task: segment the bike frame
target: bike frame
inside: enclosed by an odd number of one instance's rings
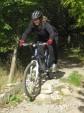
[[[34,55],[32,55],[31,60],[32,62],[32,60],[36,60],[37,61],[39,65],[39,69],[42,68],[40,67],[42,62],[39,54],[39,49],[38,51],[39,46],[40,46],[44,47],[44,60],[45,65],[46,69],[42,71],[48,70],[49,66],[49,56],[48,47],[47,43],[42,43],[37,41],[37,43],[31,44],[32,43],[28,44],[24,44],[23,46],[25,46],[32,45],[32,46],[34,50]],[[43,46],[47,46],[45,47]]]
[[[32,60],[37,60],[37,61],[39,65],[39,69],[42,67],[40,67],[42,63],[42,62],[40,57],[38,47],[39,49],[39,44],[37,44],[37,46],[35,48],[34,52],[34,56]],[[49,59],[48,48],[46,47],[47,48],[44,47],[44,60],[46,71],[48,69],[49,65]],[[41,46],[43,47],[44,45]],[[44,69],[43,71],[45,71]]]

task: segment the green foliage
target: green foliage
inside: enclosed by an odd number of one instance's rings
[[[66,7],[67,7],[69,11],[70,16],[73,16],[76,20],[76,25],[80,27],[83,26],[84,26],[84,0],[63,0],[62,2],[65,8]]]
[[[21,93],[17,93],[19,94],[12,95],[9,97],[9,101],[6,103],[11,106],[11,105],[15,106],[19,103],[22,102],[23,98],[22,94]]]
[[[82,78],[82,76],[77,72],[75,71],[71,73],[68,78],[68,82],[76,86],[80,86],[80,85]]]
[[[0,0],[0,52],[5,52],[9,50],[10,49],[15,49],[13,48],[17,45],[17,41],[15,40],[19,40],[20,37],[21,39],[22,34],[25,30],[26,26],[27,27],[30,20],[32,11],[36,10],[37,9],[41,9],[45,16],[46,15],[50,19],[52,24],[55,25],[61,35],[66,34],[67,34],[68,28],[72,25],[80,27],[83,27],[84,25],[84,0],[50,0],[35,0],[37,1],[31,0]]]
[[[19,41],[19,38],[21,38],[22,32],[23,31],[26,29],[24,27],[26,26],[27,28],[27,24],[31,13],[32,7],[38,3],[31,0],[30,1],[26,0],[3,0],[3,1],[1,0],[0,3],[0,52],[5,52],[11,49],[15,49],[14,48],[17,44],[17,36]]]

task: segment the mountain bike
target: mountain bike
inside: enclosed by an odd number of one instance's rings
[[[31,46],[34,52],[35,53],[31,56],[31,60],[30,62],[27,66],[24,72],[24,87],[26,95],[31,99],[29,100],[34,100],[36,96],[40,93],[41,85],[41,74],[46,73],[48,76],[49,71],[48,73],[49,67],[49,59],[50,55],[49,54],[48,47],[47,43],[35,42],[37,43],[31,43],[33,44],[29,43],[26,43],[22,46]],[[41,48],[42,46],[44,53],[42,58],[41,53],[39,50],[40,46]]]

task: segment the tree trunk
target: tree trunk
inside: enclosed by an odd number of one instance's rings
[[[8,81],[8,82],[10,85],[13,79],[15,70],[16,64],[16,60],[17,52],[17,48],[15,48],[13,53],[11,65],[9,76]]]

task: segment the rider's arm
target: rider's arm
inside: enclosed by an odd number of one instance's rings
[[[21,48],[26,41],[27,36],[32,32],[32,23],[30,23],[28,27],[23,34],[20,40],[19,41],[19,45]]]
[[[55,37],[55,32],[52,26],[51,24],[50,26],[50,24],[46,22],[45,24],[45,28],[46,30],[49,34],[49,38],[54,39]]]
[[[32,32],[33,26],[31,22],[28,27],[23,34],[22,37],[23,40],[26,40],[27,36]]]

